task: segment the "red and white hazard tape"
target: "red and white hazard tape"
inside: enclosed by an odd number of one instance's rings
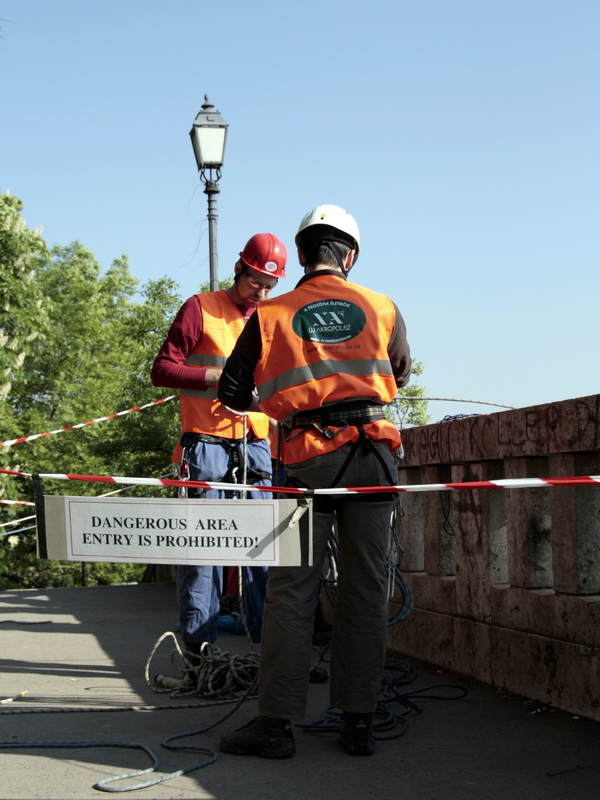
[[[399,492],[405,493],[462,490],[535,488],[547,486],[579,486],[600,485],[600,475],[551,478],[531,478],[503,479],[491,481],[471,481],[455,483],[417,484],[387,486],[310,489],[291,487],[266,486],[188,480],[184,481],[172,479],[81,475],[60,473],[53,474],[38,474],[39,479],[49,479],[151,486],[199,488],[204,489],[215,489],[238,492],[242,490],[283,493],[295,495],[328,495]],[[0,469],[0,473],[30,478],[32,474],[12,470]]]
[[[21,443],[39,438],[57,434],[63,432],[69,431],[84,427],[92,424],[111,419],[164,403],[178,396],[179,395],[173,395],[162,399],[149,403],[88,421],[48,432],[26,436],[0,442],[0,446],[8,446]]]
[[[17,505],[34,506],[35,504],[31,502],[25,501],[20,501],[5,499],[1,499],[0,497],[0,503],[13,505]]]

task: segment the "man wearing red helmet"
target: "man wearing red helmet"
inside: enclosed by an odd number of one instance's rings
[[[180,389],[181,439],[172,458],[178,462],[184,452],[191,480],[232,482],[238,467],[242,475],[244,418],[225,408],[217,399],[217,384],[226,360],[245,325],[258,305],[285,275],[287,252],[284,243],[271,233],[259,233],[250,238],[235,265],[234,283],[229,289],[197,294],[187,300],[180,309],[154,362],[151,374],[152,385]],[[198,653],[202,643],[216,641],[223,578],[222,567],[185,565],[177,569],[177,594],[182,636],[187,650]],[[246,466],[248,483],[271,486],[271,466],[268,417],[257,411],[247,416]],[[248,628],[254,642],[260,640],[266,576],[266,567],[243,568],[244,600]],[[207,498],[226,498],[227,492],[214,489],[189,492]],[[255,492],[248,495],[253,498],[270,497],[270,494]]]

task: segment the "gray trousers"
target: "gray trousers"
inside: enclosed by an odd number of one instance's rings
[[[385,571],[393,499],[380,500],[378,495],[341,495],[337,496],[316,496],[313,516],[314,562],[313,567],[278,567],[269,569],[262,632],[258,713],[265,716],[286,719],[302,718],[305,714],[316,603],[328,538],[335,520],[339,539],[340,561],[332,635],[330,701],[333,706],[343,711],[365,713],[374,712],[381,687],[384,667],[388,617]],[[311,488],[328,488],[335,479],[352,446],[348,443],[334,452],[286,467],[288,476]],[[337,486],[376,486],[389,484],[385,471],[374,453],[366,454],[361,445]],[[371,447],[380,453],[394,482],[398,479],[395,459],[386,443],[370,442]]]

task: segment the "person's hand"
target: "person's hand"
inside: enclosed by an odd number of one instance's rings
[[[223,370],[222,368],[207,368],[205,374],[205,383],[206,387],[215,387],[218,385],[219,379]]]

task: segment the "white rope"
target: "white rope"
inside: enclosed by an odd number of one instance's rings
[[[199,655],[186,650],[182,650],[174,634],[168,631],[161,635],[152,649],[146,662],[145,671],[146,684],[154,693],[169,693],[172,698],[190,695],[198,696],[215,703],[229,703],[237,701],[247,693],[257,676],[260,655],[254,651],[242,656],[234,655],[206,642],[202,644]],[[162,642],[169,637],[173,640],[175,647],[171,654],[171,663],[176,653],[182,658],[182,669],[178,668],[185,676],[181,679],[166,677],[159,673],[153,682],[149,674],[151,662],[156,651]]]
[[[443,401],[452,402],[471,403],[499,407],[514,410],[518,408],[518,407],[492,402],[458,398],[432,397],[410,396],[404,396],[399,394],[393,399],[412,402],[425,401]]]
[[[24,517],[13,520],[6,522],[0,524],[0,527],[4,527],[18,525],[27,520],[36,519],[36,514]]]

